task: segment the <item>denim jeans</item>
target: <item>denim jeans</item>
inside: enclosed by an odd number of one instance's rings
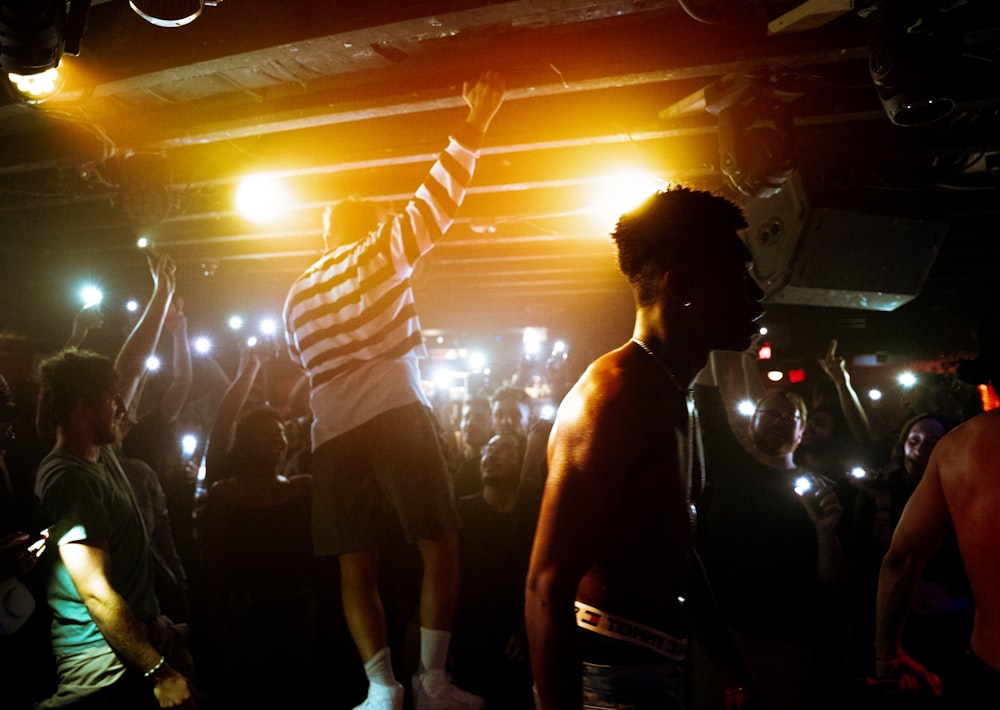
[[[684,688],[684,666],[680,663],[666,661],[659,663],[624,666],[608,666],[583,663],[583,708],[588,709],[641,710],[684,710],[683,696]]]

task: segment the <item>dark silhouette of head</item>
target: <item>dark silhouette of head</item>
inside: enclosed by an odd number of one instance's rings
[[[328,206],[324,212],[323,219],[323,231],[325,250],[329,251],[338,246],[357,241],[365,237],[377,228],[379,215],[377,207],[375,203],[363,200],[356,196],[352,196],[341,201]]]
[[[645,305],[655,298],[663,273],[678,265],[703,266],[708,270],[714,264],[731,260],[741,263],[751,262],[751,254],[736,233],[748,225],[742,211],[735,203],[711,193],[683,187],[672,187],[653,194],[639,206],[621,216],[612,235],[617,248],[619,268],[632,285],[639,303]]]

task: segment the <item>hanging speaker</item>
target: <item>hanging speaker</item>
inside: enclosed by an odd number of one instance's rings
[[[919,295],[946,235],[947,223],[827,207],[812,199],[800,173],[796,171],[778,193],[766,198],[750,199],[743,207],[749,224],[745,241],[753,256],[754,276],[765,294],[765,302],[892,311]]]

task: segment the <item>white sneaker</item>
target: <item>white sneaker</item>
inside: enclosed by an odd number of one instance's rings
[[[412,679],[414,710],[482,710],[486,707],[483,699],[456,686],[448,675],[442,671],[432,671],[424,673],[415,674]]]
[[[360,705],[356,706],[353,710],[403,710],[404,688],[401,684],[397,683],[392,686],[387,686],[375,683],[369,685],[368,694],[365,701]]]

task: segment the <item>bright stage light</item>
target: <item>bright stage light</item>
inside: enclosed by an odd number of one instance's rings
[[[84,308],[90,308],[100,305],[103,300],[103,293],[98,287],[91,285],[85,285],[80,292],[80,297]]]
[[[470,352],[468,356],[468,365],[471,371],[480,371],[484,368],[486,361],[485,355],[480,352]]]
[[[630,171],[610,175],[599,180],[592,195],[589,210],[609,232],[613,229],[621,215],[637,207],[647,198],[663,187],[663,181],[646,172]]]
[[[911,388],[917,384],[917,378],[914,373],[908,371],[898,374],[897,380],[900,385],[905,388]]]
[[[284,185],[274,177],[266,174],[257,174],[243,178],[237,191],[236,198],[236,209],[246,219],[252,222],[266,222],[273,221],[281,217],[286,213],[290,203],[289,195]]]

